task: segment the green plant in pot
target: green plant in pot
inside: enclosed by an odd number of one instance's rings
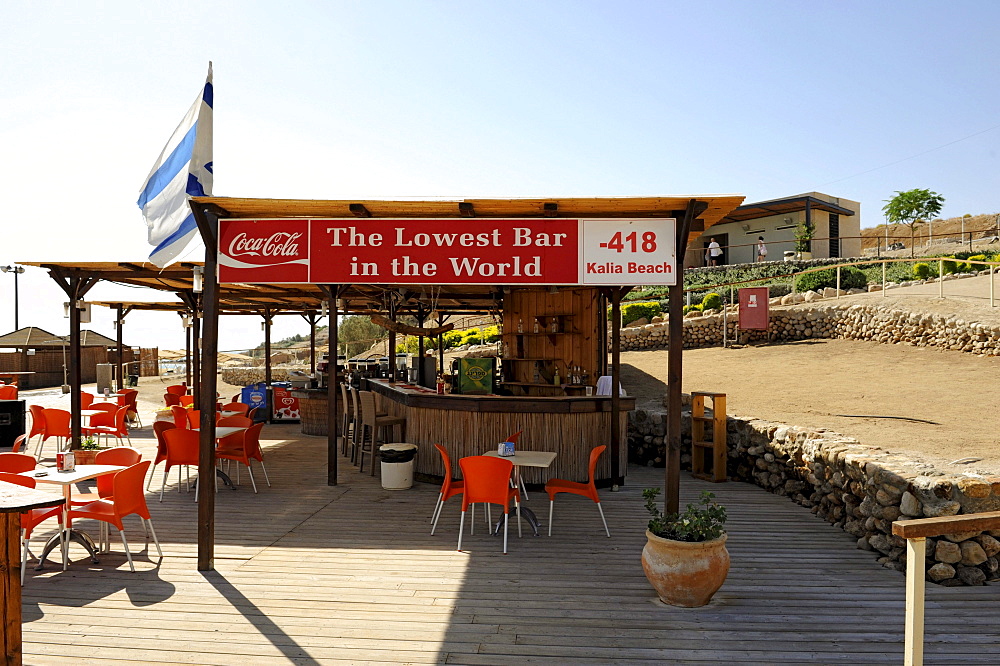
[[[80,448],[74,451],[75,464],[81,464],[83,465],[95,463],[96,456],[100,449],[97,443],[93,437],[87,437],[81,441]]]
[[[646,576],[663,602],[674,606],[695,607],[706,605],[722,585],[728,573],[730,560],[726,545],[727,535],[724,529],[726,518],[725,508],[715,502],[713,492],[703,491],[698,504],[689,504],[682,513],[666,515],[659,510],[656,502],[660,488],[648,488],[643,491],[646,509],[651,515],[646,533],[647,542],[642,552],[642,564]]]
[[[804,219],[799,222],[794,232],[795,240],[795,249],[799,259],[812,259],[811,246],[811,242],[814,236],[815,230],[815,225]]]

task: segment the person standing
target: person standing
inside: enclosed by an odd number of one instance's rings
[[[766,261],[767,255],[767,248],[763,238],[763,236],[759,236],[757,246],[757,256],[756,261]]]
[[[716,266],[720,265],[721,259],[723,253],[721,248],[714,237],[711,237],[708,247],[709,266]]]

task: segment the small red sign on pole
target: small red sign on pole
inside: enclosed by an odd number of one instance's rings
[[[739,329],[744,330],[767,330],[769,323],[769,311],[768,302],[769,292],[768,287],[739,288]]]

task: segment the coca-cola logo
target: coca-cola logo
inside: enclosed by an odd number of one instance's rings
[[[244,256],[265,257],[297,257],[300,253],[300,248],[297,240],[304,234],[288,232],[276,232],[266,237],[252,237],[244,232],[240,232],[229,242],[228,255],[232,257]]]

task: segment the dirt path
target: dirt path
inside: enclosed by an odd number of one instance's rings
[[[750,416],[802,426],[827,428],[895,453],[905,452],[946,469],[1000,474],[1000,357],[985,358],[954,351],[843,340],[822,340],[730,349],[714,348],[685,350],[683,391],[705,390],[726,392],[729,414]],[[661,405],[665,390],[667,352],[661,350],[622,353],[623,383],[629,394],[637,397],[640,406]],[[965,457],[983,458],[977,463],[955,466],[947,463]]]

